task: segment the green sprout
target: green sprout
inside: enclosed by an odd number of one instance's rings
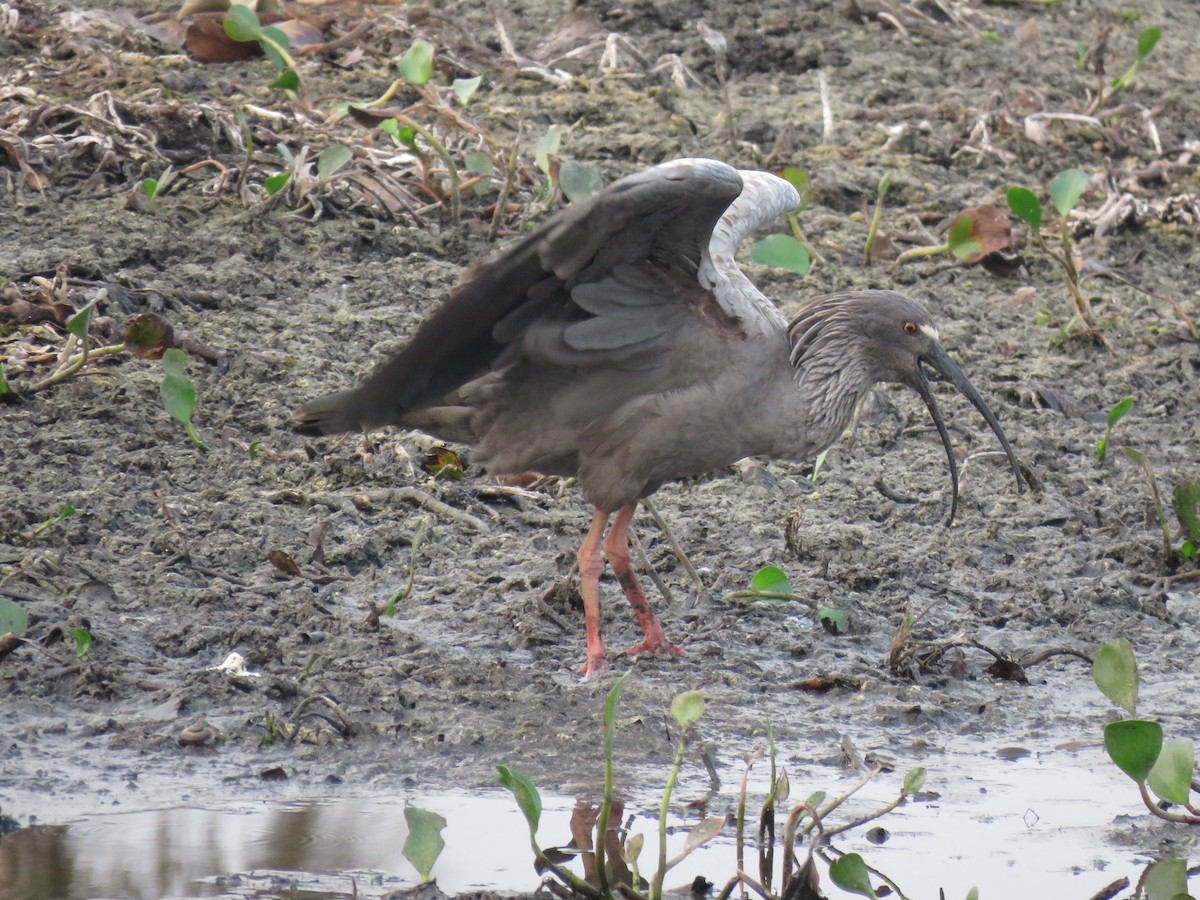
[[[1172,505],[1185,534],[1180,550],[1180,555],[1187,560],[1196,560],[1200,544],[1200,479],[1177,484],[1173,492]]]
[[[1106,416],[1106,429],[1103,437],[1097,440],[1095,447],[1095,459],[1098,464],[1102,464],[1106,458],[1108,445],[1115,427],[1120,420],[1128,413],[1135,403],[1135,399],[1131,396],[1122,399],[1109,410]]]
[[[872,260],[874,247],[882,217],[884,200],[890,185],[890,173],[884,173],[878,181],[876,189],[876,199],[864,247],[864,266],[870,266]]]
[[[27,537],[28,540],[33,540],[44,531],[56,524],[75,515],[77,509],[71,504],[67,502],[58,513],[40,523],[31,531]]]
[[[441,833],[448,823],[440,814],[406,804],[404,811],[405,820],[408,827],[408,834],[402,850],[404,857],[417,869],[424,883],[430,883],[432,869],[445,846]]]
[[[1093,116],[1116,95],[1128,88],[1139,70],[1142,63],[1148,59],[1162,36],[1161,28],[1151,27],[1143,30],[1139,33],[1136,45],[1134,60],[1124,73],[1107,84],[1104,83],[1105,74],[1103,50],[1094,54],[1094,69],[1097,80],[1096,95],[1084,110],[1085,115]]]
[[[1136,718],[1139,687],[1139,674],[1133,649],[1128,640],[1121,638],[1107,644],[1097,652],[1093,664],[1093,679],[1103,694],[1129,714],[1130,718],[1111,722],[1104,729],[1105,748],[1113,762],[1136,783],[1145,806],[1154,816],[1176,823],[1200,825],[1200,816],[1191,800],[1195,752],[1193,742],[1186,738],[1164,739],[1163,726],[1157,721]],[[1150,791],[1169,804],[1184,806],[1190,813],[1177,813],[1161,807],[1150,795]]]
[[[1099,340],[1090,303],[1083,293],[1076,249],[1067,218],[1087,186],[1089,175],[1080,169],[1068,169],[1057,174],[1050,182],[1049,188],[1051,200],[1059,215],[1059,232],[1060,250],[1057,252],[1046,245],[1041,233],[1043,212],[1041,203],[1034,192],[1024,187],[1009,187],[1006,197],[1009,208],[1029,228],[1035,245],[1062,269],[1065,285],[1072,300],[1078,320],[1086,327],[1093,338]]]
[[[94,640],[93,636],[87,628],[74,626],[67,629],[75,644],[75,651],[76,657],[81,659],[87,656],[89,652]]]
[[[192,422],[197,396],[196,388],[187,375],[187,355],[181,350],[171,347],[162,356],[164,376],[159,388],[165,408],[171,417],[180,423],[197,448],[204,452],[208,452],[209,448],[200,438]]]
[[[290,42],[286,33],[273,25],[262,26],[254,10],[248,6],[237,4],[230,7],[224,18],[223,27],[227,37],[239,43],[257,42],[265,55],[276,69],[277,77],[269,86],[283,91],[291,97],[299,96],[302,86],[295,60],[290,54]]]

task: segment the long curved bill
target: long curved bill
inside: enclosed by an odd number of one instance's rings
[[[953,522],[957,509],[959,494],[959,473],[949,436],[938,406],[920,363],[924,363],[947,379],[976,407],[1000,442],[1015,475],[1018,492],[1023,491],[1024,481],[1018,461],[997,419],[962,371],[936,342],[930,350],[918,357],[917,374],[914,385],[932,416],[947,454],[952,480],[952,503],[946,526]]]

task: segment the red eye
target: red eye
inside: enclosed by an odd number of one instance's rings
[[[911,336],[917,335],[919,328],[914,322],[905,322],[902,327],[905,334]]]

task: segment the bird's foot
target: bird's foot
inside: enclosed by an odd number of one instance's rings
[[[587,659],[583,665],[578,669],[579,673],[583,675],[585,679],[596,673],[600,672],[607,668],[607,659],[603,649],[599,655],[595,655],[589,654]]]
[[[628,648],[626,652],[631,655],[647,652],[659,655],[680,656],[687,654],[684,649],[670,642],[661,634],[654,636],[648,635],[645,640]]]

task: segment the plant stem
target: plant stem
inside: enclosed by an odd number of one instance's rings
[[[650,900],[662,900],[662,891],[667,869],[667,818],[671,795],[681,769],[685,748],[684,742],[681,737],[660,804],[659,813],[659,825],[658,867],[653,880],[650,893]]]
[[[1200,824],[1200,817],[1177,814],[1161,809],[1150,796],[1144,779],[1138,782],[1139,789],[1144,803],[1150,812],[1156,816],[1167,821],[1182,824]]]
[[[443,143],[426,128],[404,114],[395,114],[394,119],[404,125],[411,128],[426,141],[443,162],[446,167],[450,185],[451,216],[456,225],[460,220],[460,177],[452,157]]]

